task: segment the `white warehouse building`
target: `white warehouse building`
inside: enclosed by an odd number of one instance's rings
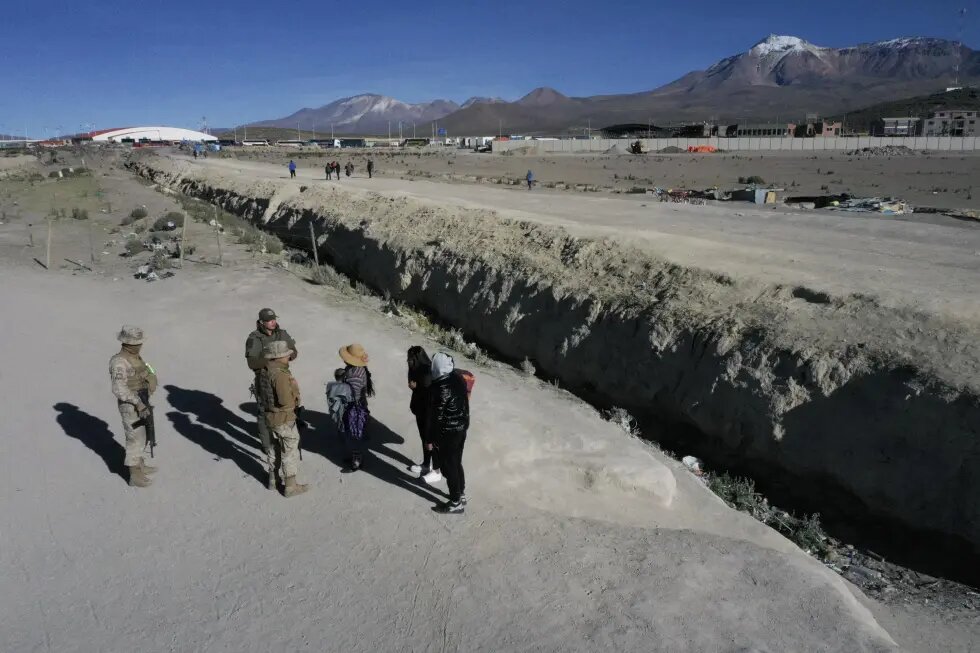
[[[125,141],[177,142],[186,141],[200,142],[205,141],[218,141],[216,137],[202,132],[181,128],[162,126],[142,126],[136,127],[122,128],[98,131],[91,134],[92,142],[112,142],[119,143]]]

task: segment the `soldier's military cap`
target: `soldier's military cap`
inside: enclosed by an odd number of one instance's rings
[[[259,313],[259,321],[265,322],[277,319],[277,315],[272,309],[268,308],[262,308]]]
[[[124,344],[135,345],[142,344],[144,339],[144,331],[139,327],[131,325],[124,325],[117,336],[117,339]]]

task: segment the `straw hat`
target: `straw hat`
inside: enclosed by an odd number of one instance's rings
[[[348,364],[357,367],[366,367],[369,361],[369,357],[362,345],[355,343],[339,349],[339,354],[343,361]]]

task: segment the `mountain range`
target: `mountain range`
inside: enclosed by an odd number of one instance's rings
[[[461,105],[446,99],[414,105],[372,93],[342,99],[317,109],[304,108],[284,118],[254,123],[259,126],[311,129],[326,132],[332,123],[335,134],[386,134],[390,123],[394,135],[398,124],[415,123],[418,135],[429,136],[434,120],[451,135],[574,133],[618,123],[648,123],[718,121],[799,120],[807,114],[831,115],[866,107],[872,104],[936,92],[952,84],[957,66],[961,85],[980,83],[980,53],[953,41],[924,37],[902,38],[842,48],[821,47],[794,36],[769,35],[747,51],[716,62],[705,70],[695,71],[661,87],[641,93],[569,97],[552,88],[538,88],[512,103],[497,98],[473,97]]]

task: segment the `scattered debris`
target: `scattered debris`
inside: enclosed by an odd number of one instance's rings
[[[905,146],[885,145],[887,146],[869,147],[847,151],[843,154],[849,156],[909,156],[917,154],[915,151]]]
[[[80,268],[84,269],[88,271],[92,271],[93,270],[89,267],[77,261],[67,258],[64,259],[64,260]]]
[[[702,476],[704,473],[702,461],[694,456],[684,456],[681,461],[691,472],[698,476]]]
[[[854,212],[875,212],[887,215],[899,215],[913,212],[912,207],[904,201],[893,198],[853,198],[841,202],[828,208],[835,210]]]
[[[838,205],[853,198],[850,194],[842,193],[844,194],[815,196],[796,196],[785,198],[785,204],[794,205],[813,204],[812,208],[820,209]]]

